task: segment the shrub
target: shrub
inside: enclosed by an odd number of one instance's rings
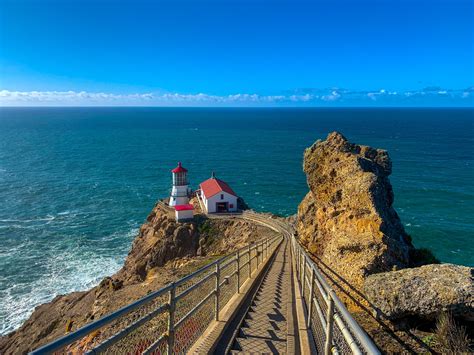
[[[458,325],[454,320],[450,312],[443,312],[438,318],[436,325],[436,342],[442,349],[443,353],[456,354],[467,354],[472,352],[471,342],[465,328]]]

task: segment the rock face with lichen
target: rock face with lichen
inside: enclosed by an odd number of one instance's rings
[[[387,151],[350,143],[341,133],[333,132],[323,141],[318,141],[305,151],[303,167],[307,177],[307,182],[310,190],[299,206],[297,228],[300,240],[316,258],[352,286],[360,290],[367,275],[405,267],[409,265],[413,247],[393,206],[394,197],[389,178],[392,167]]]
[[[369,301],[377,307],[384,317],[393,320],[410,317],[414,317],[434,320],[442,312],[450,312],[453,316],[474,322],[474,268],[450,264],[433,264],[419,267],[372,275],[365,280],[364,291]]]

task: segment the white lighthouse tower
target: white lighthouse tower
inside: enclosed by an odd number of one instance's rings
[[[177,167],[171,171],[172,173],[172,182],[173,184],[169,204],[171,206],[185,205],[189,203],[189,199],[188,194],[189,193],[187,177],[187,170],[182,165],[180,161]]]

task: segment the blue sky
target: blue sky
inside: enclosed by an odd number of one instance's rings
[[[0,105],[154,105],[203,106],[474,106],[474,59],[473,50],[474,10],[472,0],[314,0],[310,1],[230,0],[170,1],[54,0],[0,0]]]

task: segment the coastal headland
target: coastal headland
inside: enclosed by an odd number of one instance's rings
[[[437,333],[435,324],[440,315],[448,313],[460,324],[471,324],[474,312],[473,268],[438,263],[428,251],[416,249],[393,207],[394,195],[389,179],[393,167],[387,151],[350,143],[341,133],[333,132],[323,141],[318,141],[304,152],[303,169],[307,177],[309,192],[300,204],[296,216],[279,219],[295,228],[299,241],[308,251],[353,315],[385,353],[443,352],[445,348]],[[25,353],[118,309],[147,294],[250,242],[275,235],[275,231],[251,221],[229,217],[210,218],[200,211],[198,202],[192,201],[196,211],[194,220],[182,223],[176,222],[173,212],[163,203],[159,201],[143,223],[122,268],[90,290],[59,296],[50,302],[37,307],[29,319],[17,330],[0,338],[0,352],[7,354]]]

